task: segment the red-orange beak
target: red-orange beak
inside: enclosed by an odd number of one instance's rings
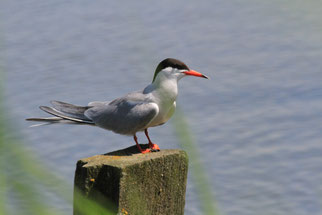
[[[208,77],[198,72],[193,70],[191,70],[183,72],[184,74],[192,76],[200,77],[204,78],[209,79]]]

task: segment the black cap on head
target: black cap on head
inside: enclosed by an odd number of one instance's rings
[[[158,73],[162,70],[168,67],[177,68],[175,69],[182,70],[190,70],[186,64],[179,60],[172,58],[167,58],[160,62],[155,71],[155,72],[152,83],[155,79]]]

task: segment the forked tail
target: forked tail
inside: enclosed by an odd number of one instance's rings
[[[87,124],[94,125],[94,122],[83,114],[88,109],[92,107],[90,106],[78,106],[58,101],[50,101],[53,106],[53,107],[44,106],[40,106],[39,108],[44,111],[54,116],[55,117],[35,118],[29,118],[25,120],[31,121],[44,122],[45,124],[60,123],[66,123],[83,124]]]

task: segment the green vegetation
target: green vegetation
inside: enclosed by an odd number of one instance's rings
[[[177,108],[174,120],[174,125],[176,134],[179,140],[182,147],[188,154],[190,162],[189,163],[189,172],[190,172],[195,186],[198,193],[199,198],[203,214],[207,215],[211,215],[220,214],[217,212],[215,200],[212,195],[209,182],[207,176],[200,159],[202,154],[200,154],[195,141],[189,128],[184,115],[182,111],[178,108]]]

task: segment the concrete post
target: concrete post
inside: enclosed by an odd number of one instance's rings
[[[78,161],[75,176],[75,189],[78,189],[84,197],[99,203],[103,207],[114,210],[115,214],[144,215],[184,215],[185,194],[188,166],[188,158],[186,153],[181,150],[162,150],[158,152],[143,154],[137,152],[136,145],[128,148],[103,155],[98,155],[80,160]],[[81,215],[83,210],[80,207],[77,211],[74,206],[74,215]],[[79,200],[75,192],[74,197],[74,205]],[[144,148],[147,145],[140,145]],[[83,209],[87,206],[82,205]]]

